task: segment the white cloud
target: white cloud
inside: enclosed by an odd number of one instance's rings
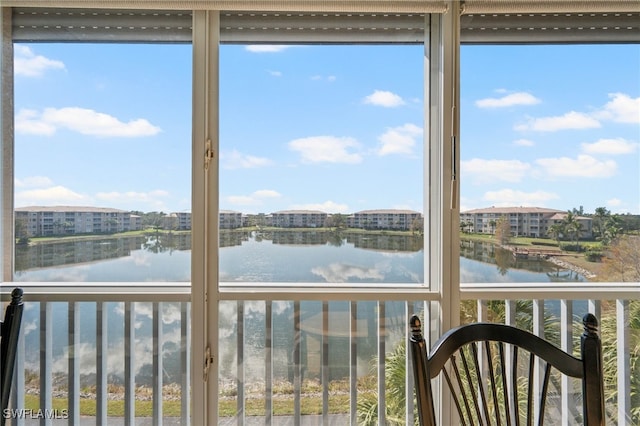
[[[600,122],[596,119],[586,114],[572,111],[560,116],[536,118],[532,118],[526,123],[521,124],[514,126],[515,130],[524,131],[529,130],[545,132],[551,132],[560,130],[575,129],[584,129],[597,128],[601,127]]]
[[[258,190],[253,193],[254,197],[262,199],[275,198],[280,198],[281,194],[278,192],[274,190]]]
[[[261,205],[265,200],[270,199],[280,198],[281,194],[274,190],[258,190],[249,195],[234,195],[226,197],[226,199],[231,205],[240,206],[250,206]]]
[[[228,169],[242,169],[263,167],[271,165],[272,161],[269,159],[240,153],[236,150],[232,150],[234,151],[221,153],[220,160],[221,167]]]
[[[90,198],[71,190],[71,189],[59,185],[45,188],[30,189],[23,191],[17,191],[15,195],[15,205],[18,207],[40,205],[84,205],[90,203]]]
[[[297,210],[315,210],[322,211],[328,213],[350,213],[349,206],[345,204],[341,204],[331,201],[326,201],[322,203],[300,204],[292,205],[290,209]]]
[[[41,135],[52,135],[59,129],[64,128],[85,135],[105,137],[138,137],[155,135],[162,130],[145,119],[136,119],[125,123],[110,115],[79,107],[66,107],[64,108],[46,108],[42,113],[32,110],[20,110],[16,116],[16,131],[21,133]]]
[[[475,102],[476,106],[480,108],[497,108],[508,107],[516,105],[534,105],[542,102],[537,97],[525,92],[515,92],[517,93],[512,93],[499,98],[489,98],[481,99]]]
[[[392,154],[413,154],[413,150],[416,144],[416,138],[420,137],[423,133],[423,129],[413,124],[408,123],[402,126],[394,128],[390,128],[383,134],[379,137],[380,145],[377,151],[378,155],[382,156]]]
[[[14,45],[14,71],[16,76],[41,77],[47,70],[64,70],[66,65],[61,61],[49,59],[43,56],[35,54],[29,47],[22,45]]]
[[[37,111],[29,109],[22,109],[15,115],[15,131],[17,133],[48,136],[53,135],[56,131],[56,126],[50,123],[44,122]]]
[[[582,149],[585,153],[592,154],[599,154],[618,155],[629,154],[635,152],[640,144],[638,143],[631,142],[621,138],[615,139],[602,139],[592,143],[582,143]]]
[[[530,147],[535,145],[536,144],[532,141],[527,139],[518,139],[513,142],[513,144],[517,146]]]
[[[366,96],[363,101],[365,104],[369,104],[377,106],[388,107],[397,107],[405,104],[405,102],[400,96],[389,91],[375,90],[373,94]]]
[[[129,202],[157,202],[158,200],[169,196],[168,192],[164,190],[155,190],[147,192],[130,191],[122,192],[115,191],[109,192],[98,192],[95,197],[99,200],[115,204],[125,204]]]
[[[53,186],[53,181],[49,177],[41,176],[32,176],[21,179],[14,178],[14,184],[16,188],[38,188],[49,187]]]
[[[277,77],[281,77],[283,75],[282,72],[278,71],[268,71],[268,73],[272,76]]]
[[[289,148],[294,151],[298,152],[301,156],[304,163],[319,163],[323,162],[334,163],[346,163],[353,164],[362,162],[362,157],[359,153],[348,152],[353,149],[357,149],[361,146],[355,139],[347,137],[321,136],[312,137],[297,139],[289,142]]]
[[[350,279],[354,279],[370,281],[382,281],[385,277],[384,273],[376,267],[369,267],[369,268],[353,265],[338,263],[333,263],[326,266],[312,268],[311,272],[315,275],[322,277],[328,283],[339,283],[348,282]]]
[[[292,47],[288,45],[264,45],[249,45],[245,47],[245,51],[246,50],[253,53],[274,53],[281,52],[288,49]]]
[[[475,183],[484,183],[500,181],[515,182],[520,182],[532,166],[527,163],[517,160],[488,160],[475,158],[471,160],[461,162],[461,171],[465,175],[464,180]]]
[[[596,116],[603,119],[611,120],[615,122],[636,124],[640,123],[640,97],[634,98],[622,93],[613,93],[609,95],[610,101],[606,103],[602,110],[595,114]]]
[[[623,202],[619,199],[617,198],[613,198],[608,200],[607,199],[606,204],[609,206],[613,207],[617,207],[621,205],[622,203]]]
[[[318,81],[322,81],[333,82],[337,80],[337,77],[333,75],[325,76],[319,75],[315,75],[311,77],[311,80]]]
[[[582,154],[575,159],[566,157],[537,159],[536,163],[544,169],[542,173],[547,176],[552,177],[573,177],[596,178],[610,177],[614,175],[617,169],[617,165],[615,161],[611,160],[604,161],[600,161],[589,155]]]
[[[560,198],[558,194],[550,192],[542,191],[527,192],[510,189],[504,189],[496,191],[487,191],[482,198],[494,206],[544,206],[548,201]]]

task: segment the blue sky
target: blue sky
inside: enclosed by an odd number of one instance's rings
[[[420,46],[228,46],[220,48],[220,208],[254,213],[293,209],[316,209],[331,213],[348,213],[366,209],[401,208],[423,211],[423,52]],[[603,206],[615,213],[640,213],[640,45],[581,46],[463,46],[461,53],[461,210],[494,206],[537,206],[564,210],[584,206],[586,213]],[[15,48],[16,91],[16,206],[41,205],[84,205],[147,211],[189,211],[191,207],[191,47],[186,45],[22,44]]]

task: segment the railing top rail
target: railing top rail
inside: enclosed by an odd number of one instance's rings
[[[481,300],[503,300],[549,299],[556,300],[564,299],[571,300],[612,300],[616,299],[635,300],[640,300],[640,283],[630,282],[594,282],[562,283],[546,282],[542,283],[464,283],[460,286],[462,299]]]
[[[346,285],[342,283],[235,283],[221,283],[218,300],[418,300],[438,300],[440,294],[421,284],[388,284],[370,283],[358,285]],[[71,283],[49,282],[5,282],[0,285],[0,294],[3,300],[8,300],[11,289],[17,286],[25,288],[25,301],[146,301],[191,301],[191,282],[85,282]],[[570,283],[464,283],[460,285],[460,295],[462,299],[481,300],[525,300],[538,299],[557,300],[561,299],[574,300],[612,300],[617,299],[640,300],[640,283],[610,282],[581,282],[576,284]]]
[[[12,288],[19,286],[24,289],[25,301],[92,301],[142,301],[146,302],[163,301],[187,302],[191,300],[191,282],[123,282],[119,283],[109,282],[80,282],[76,283],[44,282],[5,282],[0,285],[0,291],[3,301]]]

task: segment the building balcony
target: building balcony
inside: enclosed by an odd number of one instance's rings
[[[217,366],[208,370],[208,380],[217,380],[219,422],[226,424],[244,424],[249,419],[264,418],[265,424],[319,422],[362,424],[367,409],[377,424],[386,424],[385,416],[401,416],[409,424],[414,424],[413,385],[406,363],[407,317],[418,312],[431,327],[430,340],[438,337],[437,293],[425,292],[424,288],[382,286],[374,289],[339,288],[329,294],[317,286],[296,284],[296,292],[285,286],[255,287],[255,283],[235,284],[221,288]],[[190,283],[65,284],[51,283],[19,283],[25,291],[25,306],[11,406],[15,408],[13,424],[35,424],[29,416],[70,417],[74,424],[190,424],[191,381],[204,379],[203,367],[191,365]],[[639,407],[637,371],[640,331],[630,317],[640,301],[637,285],[622,283],[548,283],[534,284],[512,283],[504,284],[461,284],[460,298],[465,321],[497,321],[524,326],[569,351],[580,334],[580,317],[589,310],[600,319],[604,354],[606,411],[611,424],[637,424]],[[572,399],[571,385],[559,384],[556,406],[549,408],[567,424],[574,424],[573,413],[581,413],[580,401]],[[3,300],[8,300],[9,286],[2,287]],[[401,372],[400,383],[392,372]],[[402,386],[401,396],[392,391]],[[54,424],[40,419],[41,424]]]

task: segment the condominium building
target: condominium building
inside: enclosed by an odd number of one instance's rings
[[[27,236],[46,236],[72,234],[107,233],[123,232],[131,230],[130,212],[112,208],[65,206],[33,206],[16,208],[15,213],[16,223],[20,224],[17,228],[22,227]]]
[[[515,236],[542,237],[548,237],[549,226],[563,222],[567,215],[567,211],[536,207],[491,207],[465,211],[460,213],[460,223],[465,231],[477,233],[494,233],[499,219],[506,218],[510,224],[511,234]],[[577,215],[577,219],[581,226],[581,238],[592,238],[592,218]]]
[[[311,210],[288,210],[286,211],[280,211],[272,213],[272,225],[276,227],[291,228],[317,228],[325,226],[325,223],[328,217],[328,214],[324,212]]]
[[[357,212],[349,216],[347,220],[347,226],[352,228],[373,229],[398,230],[410,230],[414,225],[416,220],[423,221],[422,214],[416,211],[408,210],[386,209],[368,210]]]
[[[191,228],[191,212],[176,212],[171,214],[176,216],[176,229],[179,230],[190,230]]]
[[[231,229],[238,228],[243,226],[243,216],[241,212],[234,211],[228,210],[221,210],[219,213],[219,225],[220,229]]]

